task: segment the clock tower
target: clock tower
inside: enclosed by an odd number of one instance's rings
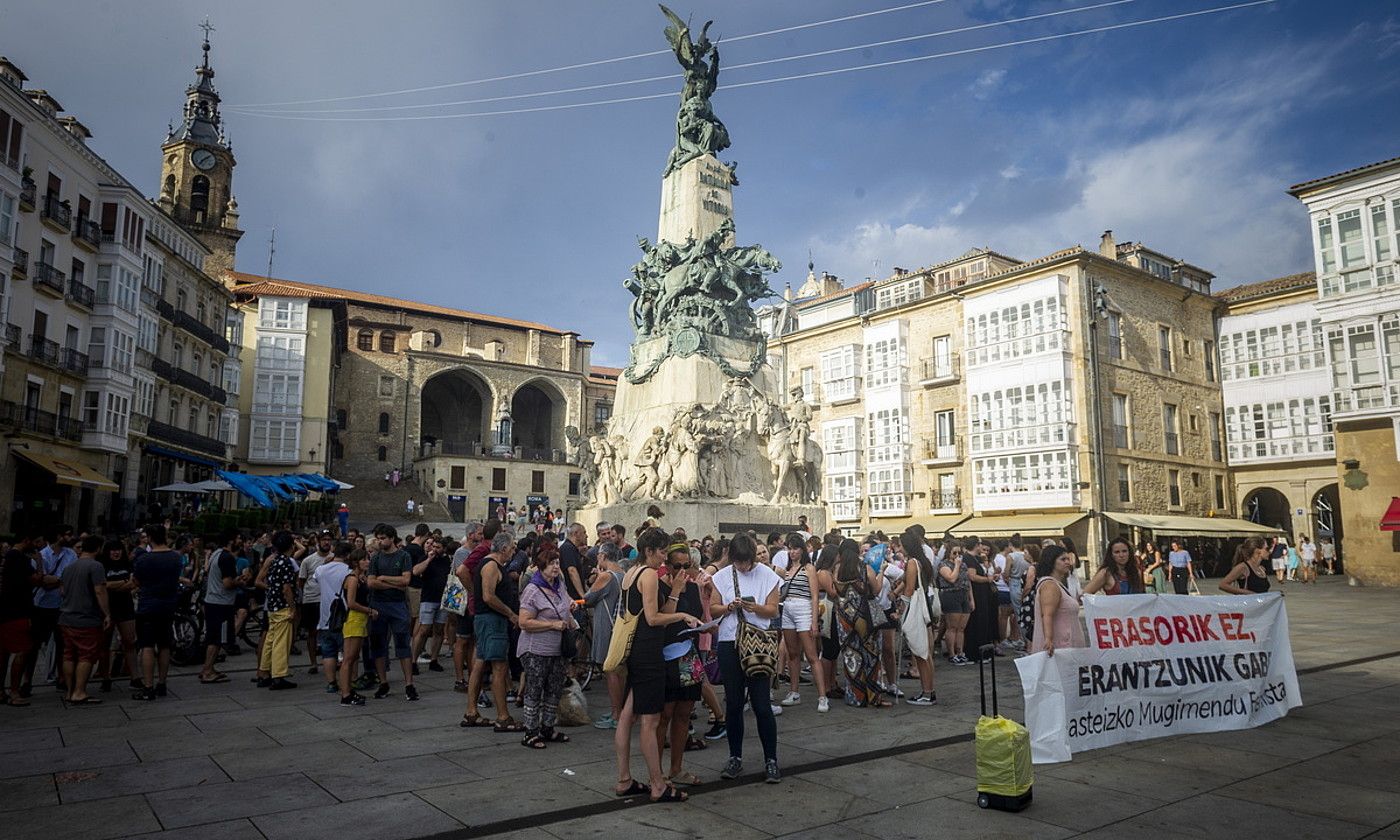
[[[206,262],[206,273],[219,279],[226,270],[233,270],[236,244],[244,232],[239,228],[237,204],[232,193],[232,174],[236,163],[231,146],[225,134],[219,109],[220,98],[213,85],[214,72],[209,61],[210,46],[208,35],[212,28],[207,21],[201,26],[205,31],[202,63],[195,71],[197,80],[186,89],[186,100],[180,125],[171,129],[161,148],[163,157],[159,206],[205,243],[213,252]]]

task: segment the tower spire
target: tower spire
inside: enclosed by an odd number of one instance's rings
[[[223,129],[222,120],[219,109],[220,97],[213,84],[215,72],[210,63],[210,35],[215,29],[207,18],[197,27],[203,31],[201,64],[195,68],[196,81],[186,88],[186,101],[183,111],[181,125],[169,134],[167,141],[188,140],[203,144],[227,148],[229,144]]]

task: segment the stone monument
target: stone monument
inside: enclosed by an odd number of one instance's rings
[[[609,423],[587,435],[573,431],[575,461],[584,473],[589,502],[575,517],[586,525],[616,521],[635,528],[654,504],[663,511],[662,527],[683,527],[690,536],[730,534],[750,527],[761,532],[790,529],[803,515],[814,530],[824,530],[825,514],[820,502],[820,452],[811,439],[811,412],[798,389],[786,396],[767,360],[765,335],[759,330],[751,304],[774,294],[763,276],[782,267],[776,258],[758,245],[735,246],[733,190],[738,184],[734,163],[722,163],[716,155],[729,146],[729,133],[709,104],[717,83],[720,52],[708,36],[708,21],[693,41],[690,26],[662,5],[670,24],[664,33],[685,75],[676,122],[676,141],[664,168],[657,242],[639,238],[641,258],[623,284],[634,296],[630,312],[635,335]]]

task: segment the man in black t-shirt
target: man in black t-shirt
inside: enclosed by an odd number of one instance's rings
[[[182,566],[182,556],[168,547],[166,530],[163,525],[150,525],[144,531],[149,541],[149,549],[134,560],[132,577],[137,586],[136,633],[144,678],[143,687],[133,695],[133,699],[148,700],[166,696],[166,683],[171,653],[173,616],[178,603]]]
[[[583,563],[582,552],[587,546],[587,528],[579,523],[575,523],[567,530],[567,538],[560,544],[560,564],[570,599],[582,599],[586,591],[583,581]]]
[[[21,696],[26,660],[30,646],[30,614],[33,590],[39,583],[42,576],[32,559],[34,544],[31,538],[20,538],[5,555],[0,563],[0,703],[7,702],[15,706],[28,705],[28,699]],[[4,678],[7,663],[10,677],[10,692],[6,702],[4,688]]]
[[[438,660],[441,651],[448,612],[440,607],[452,561],[451,556],[444,551],[442,543],[436,538],[428,536],[424,543],[425,556],[413,566],[413,576],[421,581],[421,601],[413,637],[412,650],[415,668],[430,634],[434,640],[428,663],[429,670],[441,672],[445,670]]]
[[[420,622],[419,614],[423,599],[422,593],[423,581],[420,573],[413,571],[410,576],[408,589],[405,590],[405,599],[410,622],[410,634],[415,637]],[[414,538],[403,545],[403,550],[408,553],[410,567],[415,568],[426,559],[426,542],[431,535],[429,527],[423,522],[415,526]],[[414,675],[420,674],[416,657],[412,661],[412,670]]]

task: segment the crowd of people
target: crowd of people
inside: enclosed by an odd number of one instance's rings
[[[26,706],[33,693],[41,650],[52,644],[55,683],[69,705],[94,705],[123,677],[140,701],[165,698],[178,614],[186,608],[198,615],[202,634],[200,684],[229,682],[219,664],[249,652],[257,660],[252,683],[271,692],[298,688],[292,677],[304,641],[306,672],[344,707],[395,697],[417,702],[420,667],[442,672],[446,652],[466,705],[459,726],[518,736],[523,747],[538,750],[570,742],[558,719],[571,678],[599,676],[606,687],[607,708],[591,725],[614,733],[619,797],[646,794],[655,801],[681,801],[699,777],[685,768],[685,753],[724,739],[730,753],[720,777],[734,779],[743,772],[745,717],[751,713],[761,743],[766,781],[780,780],[776,718],[813,690],[817,713],[826,714],[834,702],[869,709],[937,704],[935,660],[962,667],[985,657],[1054,651],[1086,644],[1078,612],[1083,595],[1184,591],[1196,579],[1191,555],[1176,542],[1167,551],[1114,538],[1086,583],[1075,571],[1082,561],[1070,539],[930,538],[918,524],[891,538],[877,532],[858,542],[839,534],[813,535],[800,523],[792,531],[697,539],[649,520],[641,526],[562,524],[558,533],[504,509],[505,518],[468,523],[461,542],[421,523],[407,536],[384,524],[366,534],[344,527],[298,534],[283,530],[250,538],[233,530],[212,541],[171,535],[159,524],[126,541],[63,530],[25,536],[4,550],[0,585],[0,702]],[[1220,590],[1240,594],[1267,592],[1275,544],[1252,538],[1241,543]],[[646,782],[634,778],[630,763],[634,729],[646,767]],[[898,680],[918,681],[918,693],[907,697]],[[1311,569],[1316,554],[1299,550],[1300,566]]]

